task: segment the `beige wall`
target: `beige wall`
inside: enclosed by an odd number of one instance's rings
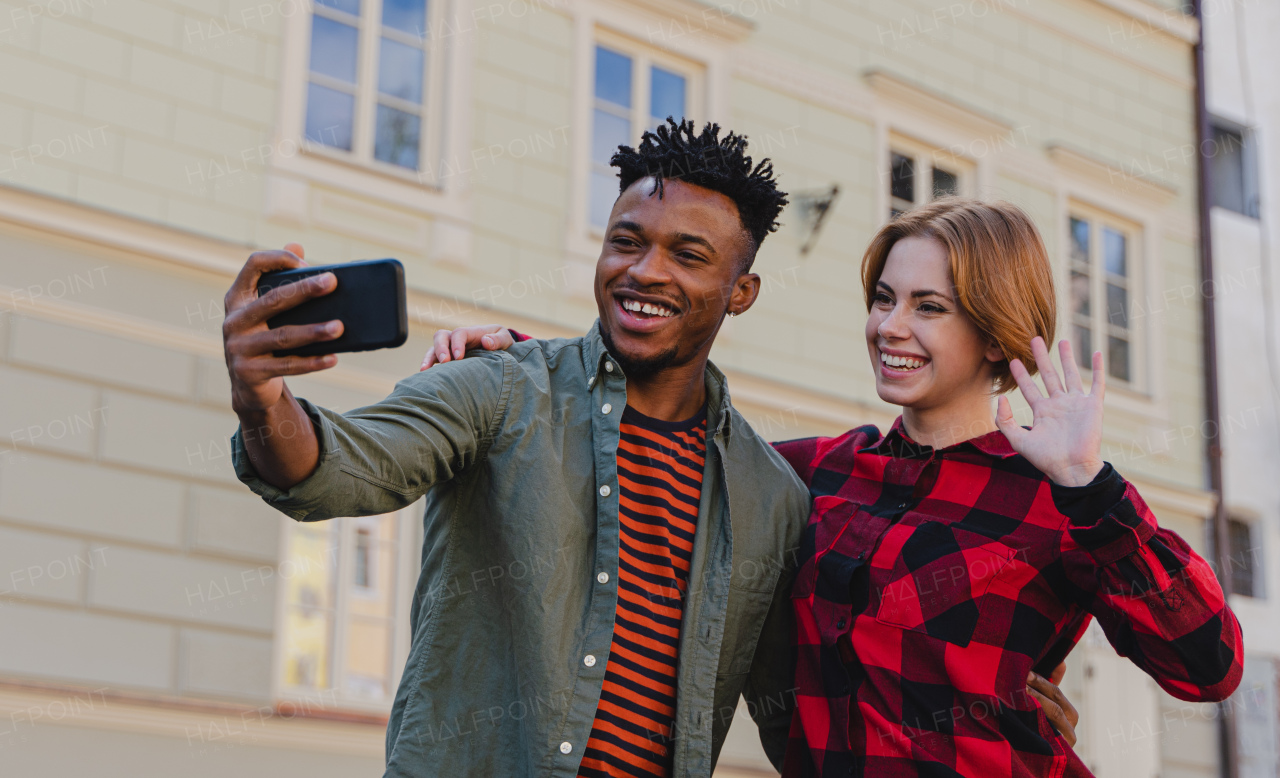
[[[705,103],[691,112],[747,133],[793,192],[840,185],[841,194],[812,253],[799,256],[803,235],[792,213],[759,254],[766,291],[751,313],[726,324],[713,357],[730,373],[735,399],[770,439],[837,432],[859,423],[888,424],[894,413],[876,398],[864,355],[858,262],[863,246],[886,216],[888,138],[901,136],[957,155],[966,169],[969,194],[1010,199],[1034,214],[1064,280],[1065,217],[1073,201],[1112,212],[1143,229],[1148,382],[1109,394],[1107,451],[1126,474],[1160,496],[1160,513],[1197,543],[1203,509],[1201,441],[1183,434],[1201,415],[1198,301],[1179,291],[1196,282],[1194,171],[1177,152],[1193,140],[1189,21],[1145,0],[976,0],[970,3],[733,0],[733,18],[693,0],[512,0],[497,5],[456,1],[445,12],[455,31],[441,38],[447,70],[438,190],[297,151],[307,24],[301,0],[43,0],[0,4],[0,485],[0,671],[14,682],[1,697],[12,710],[29,710],[100,687],[113,715],[44,716],[27,730],[0,734],[0,750],[24,759],[68,743],[103,743],[100,731],[126,731],[140,745],[206,771],[244,770],[310,751],[335,754],[312,772],[340,774],[381,759],[381,728],[313,719],[264,724],[218,754],[169,727],[171,704],[202,721],[271,704],[277,589],[254,572],[278,560],[287,523],[238,486],[230,472],[225,440],[234,428],[219,344],[221,296],[248,251],[298,240],[318,262],[394,256],[406,263],[414,334],[404,349],[344,357],[338,371],[293,383],[297,393],[342,409],[380,397],[416,364],[435,326],[497,320],[543,336],[579,333],[595,318],[590,283],[597,239],[580,229],[589,42],[600,25],[695,61],[705,73]],[[761,766],[752,733],[735,731],[725,762]],[[1102,776],[1126,763],[1099,734],[1084,734]],[[1211,771],[1202,746],[1169,745],[1184,774]],[[1154,706],[1161,699],[1141,675],[1121,662],[1113,670]],[[214,601],[209,584],[247,577],[244,592]]]

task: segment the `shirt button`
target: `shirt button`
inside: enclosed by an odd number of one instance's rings
[[[602,584],[606,584],[609,580],[609,574],[606,572],[599,572],[597,576],[597,581]]]
[[[602,413],[606,415],[610,413],[612,409],[612,405],[606,402],[601,408]]]
[[[612,372],[614,368],[613,364],[607,360],[604,365],[606,372]]]
[[[572,746],[570,742],[566,741],[560,744],[560,749],[561,753],[565,754],[569,754],[572,750]]]
[[[610,495],[611,491],[610,486],[606,485],[600,487],[599,494],[606,497]]]
[[[586,667],[593,667],[596,663],[596,658],[592,655],[586,655],[583,660]]]
[[[595,381],[596,380],[594,376],[588,379],[588,388],[590,388],[594,385]]]
[[[846,620],[842,617],[837,624],[837,628],[843,630],[846,625]]]

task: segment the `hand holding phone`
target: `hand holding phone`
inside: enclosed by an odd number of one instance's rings
[[[224,355],[230,376],[233,408],[238,414],[269,410],[279,404],[286,391],[282,377],[319,371],[336,365],[337,357],[331,354],[307,357],[273,355],[275,350],[332,340],[342,335],[342,322],[334,321],[271,329],[266,322],[279,312],[295,307],[306,300],[331,293],[338,286],[334,274],[325,273],[305,279],[286,296],[281,289],[260,297],[257,291],[259,277],[266,272],[304,267],[302,246],[295,243],[286,245],[285,250],[256,252],[250,256],[224,298],[225,317],[223,323]]]
[[[403,265],[395,259],[380,259],[333,265],[295,268],[265,273],[258,279],[257,288],[260,299],[273,292],[289,297],[300,296],[301,301],[294,306],[276,313],[267,323],[271,329],[302,325],[312,325],[334,320],[342,321],[343,331],[338,338],[274,350],[275,356],[309,356],[397,347],[404,343],[408,336],[406,298]],[[337,281],[337,289],[321,297],[308,296],[306,287],[297,287],[299,281],[332,272]]]

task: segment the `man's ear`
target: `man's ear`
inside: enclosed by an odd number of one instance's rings
[[[760,275],[750,272],[746,272],[739,275],[735,281],[728,301],[727,312],[736,315],[743,313],[753,305],[759,294],[760,288]]]

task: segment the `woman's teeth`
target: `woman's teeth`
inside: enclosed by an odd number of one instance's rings
[[[648,303],[642,303],[638,301],[627,299],[622,300],[622,306],[625,310],[663,317],[667,318],[675,315],[674,311],[669,309],[664,306]]]
[[[906,357],[896,356],[881,352],[880,354],[881,362],[886,365],[905,370],[915,369],[923,366],[926,363],[922,360]]]

